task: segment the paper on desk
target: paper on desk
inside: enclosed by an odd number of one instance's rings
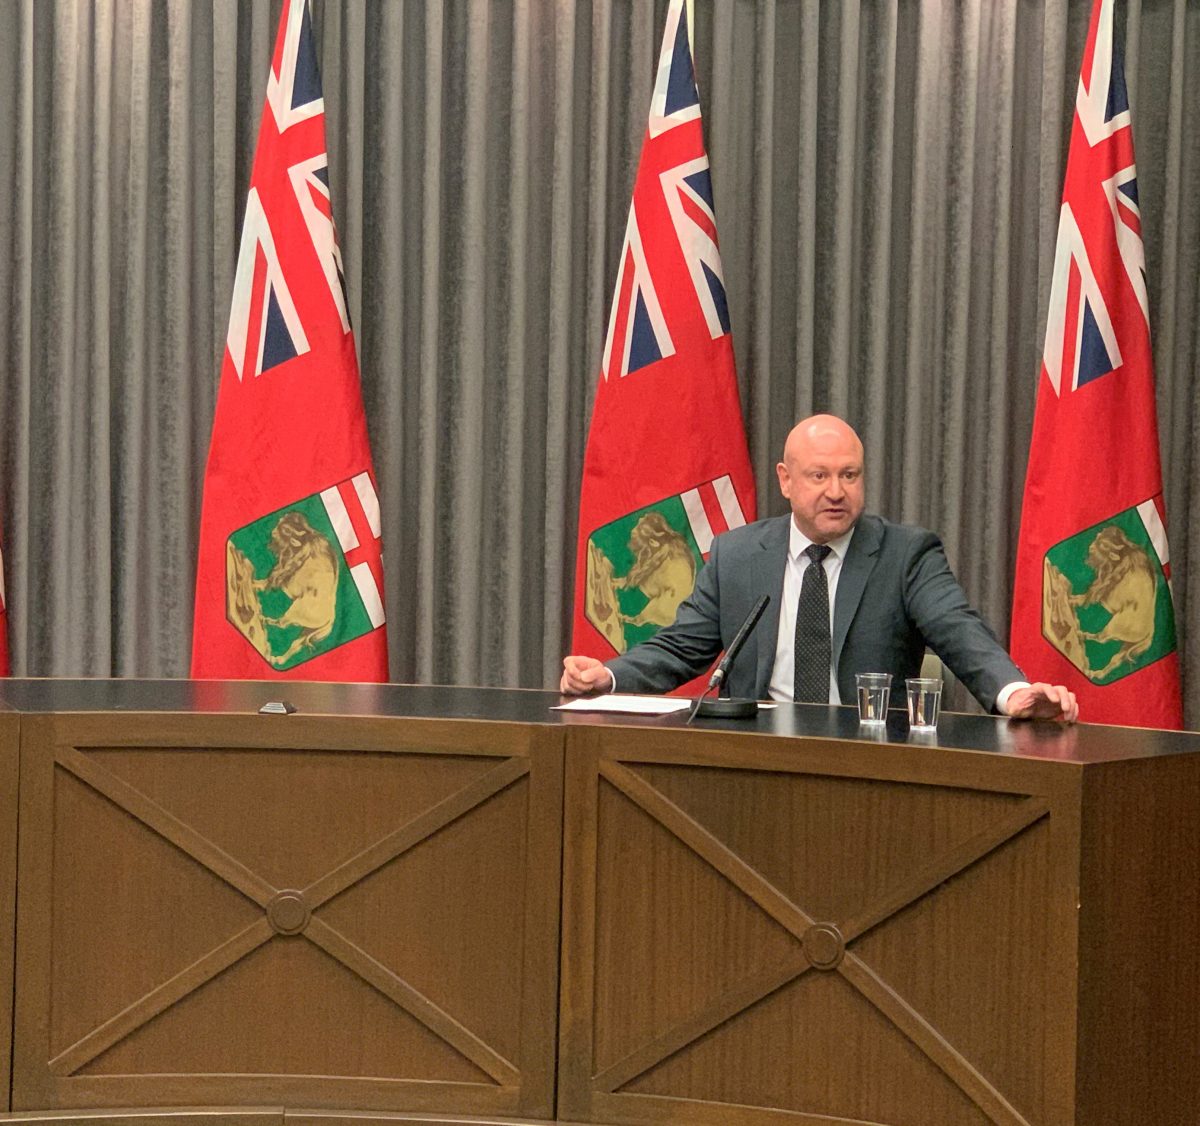
[[[684,710],[691,706],[692,701],[686,699],[613,693],[595,697],[581,697],[568,703],[552,706],[552,710],[651,715],[662,715]]]

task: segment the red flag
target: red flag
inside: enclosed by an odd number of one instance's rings
[[[1083,720],[1165,728],[1182,726],[1181,699],[1157,425],[1144,258],[1130,113],[1119,52],[1113,33],[1113,0],[1096,0],[1085,48],[1064,185],[1047,326],[1024,497],[1012,622],[1012,653],[1035,679],[1067,684],[1078,697]]]
[[[689,594],[715,534],[755,519],[755,494],[739,401],[708,159],[705,150],[684,0],[672,0],[668,12],[649,118],[622,249],[583,471],[572,651],[607,660],[671,623],[680,602]]]
[[[3,559],[3,555],[0,551],[0,676],[9,676],[11,672],[11,667],[8,644],[7,633],[6,601]]]
[[[379,508],[330,198],[323,101],[308,0],[284,0],[248,196],[204,490],[195,608],[192,671],[194,677],[377,681],[387,679]]]

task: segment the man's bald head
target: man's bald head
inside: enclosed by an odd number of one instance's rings
[[[786,439],[782,461],[776,467],[782,494],[789,500],[797,527],[813,542],[824,543],[843,535],[854,525],[864,509],[863,446],[855,431],[847,423],[833,415],[819,414],[798,422]]]

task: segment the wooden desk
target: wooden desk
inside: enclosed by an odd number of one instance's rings
[[[554,728],[439,720],[214,714],[200,704],[196,711],[24,715],[13,1108],[173,1106],[195,1104],[368,1108],[549,1117],[553,1112],[559,899],[562,732]]]
[[[1200,760],[1191,755],[1087,763],[875,743],[757,739],[671,730],[648,735],[596,728],[579,734],[568,753],[560,1116],[581,1121],[702,1124],[803,1123],[1042,1124],[1191,1123],[1197,1118],[1197,1008]],[[1096,732],[1067,732],[1063,747],[1087,745]],[[1118,749],[1111,730],[1096,753]]]
[[[213,1123],[526,1122],[1100,1126],[1189,1126],[1200,1119],[1200,764],[1197,736],[944,716],[935,745],[915,744],[898,715],[876,741],[864,738],[850,709],[786,705],[749,722],[593,719],[548,712],[550,693],[399,687],[191,683],[8,681],[0,711],[0,782],[18,723],[21,767],[12,1103],[21,1120],[79,1120],[71,1108],[92,1108],[98,1124],[132,1121],[120,1108],[192,1107],[189,1117]],[[292,717],[259,717],[257,706],[282,694],[300,708]],[[0,802],[0,874],[7,854]]]

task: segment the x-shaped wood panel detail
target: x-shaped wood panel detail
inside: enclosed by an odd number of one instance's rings
[[[741,980],[703,1007],[592,1077],[595,1091],[612,1094],[662,1061],[812,969],[837,972],[929,1058],[996,1126],[1029,1126],[1028,1122],[978,1070],[867,963],[847,948],[849,944],[971,866],[1049,814],[1047,801],[1032,796],[1017,802],[1012,810],[973,836],[925,863],[906,879],[889,888],[853,916],[832,924],[813,918],[671,800],[626,766],[605,760],[599,774],[702,859],[798,941],[786,958]]]
[[[125,781],[74,748],[58,748],[57,763],[261,908],[263,915],[122,1010],[50,1060],[50,1072],[63,1077],[72,1074],[137,1029],[279,934],[299,934],[404,1010],[505,1088],[519,1084],[518,1068],[427,997],[314,913],[319,907],[516,782],[530,771],[527,759],[508,758],[300,890],[277,888]]]

